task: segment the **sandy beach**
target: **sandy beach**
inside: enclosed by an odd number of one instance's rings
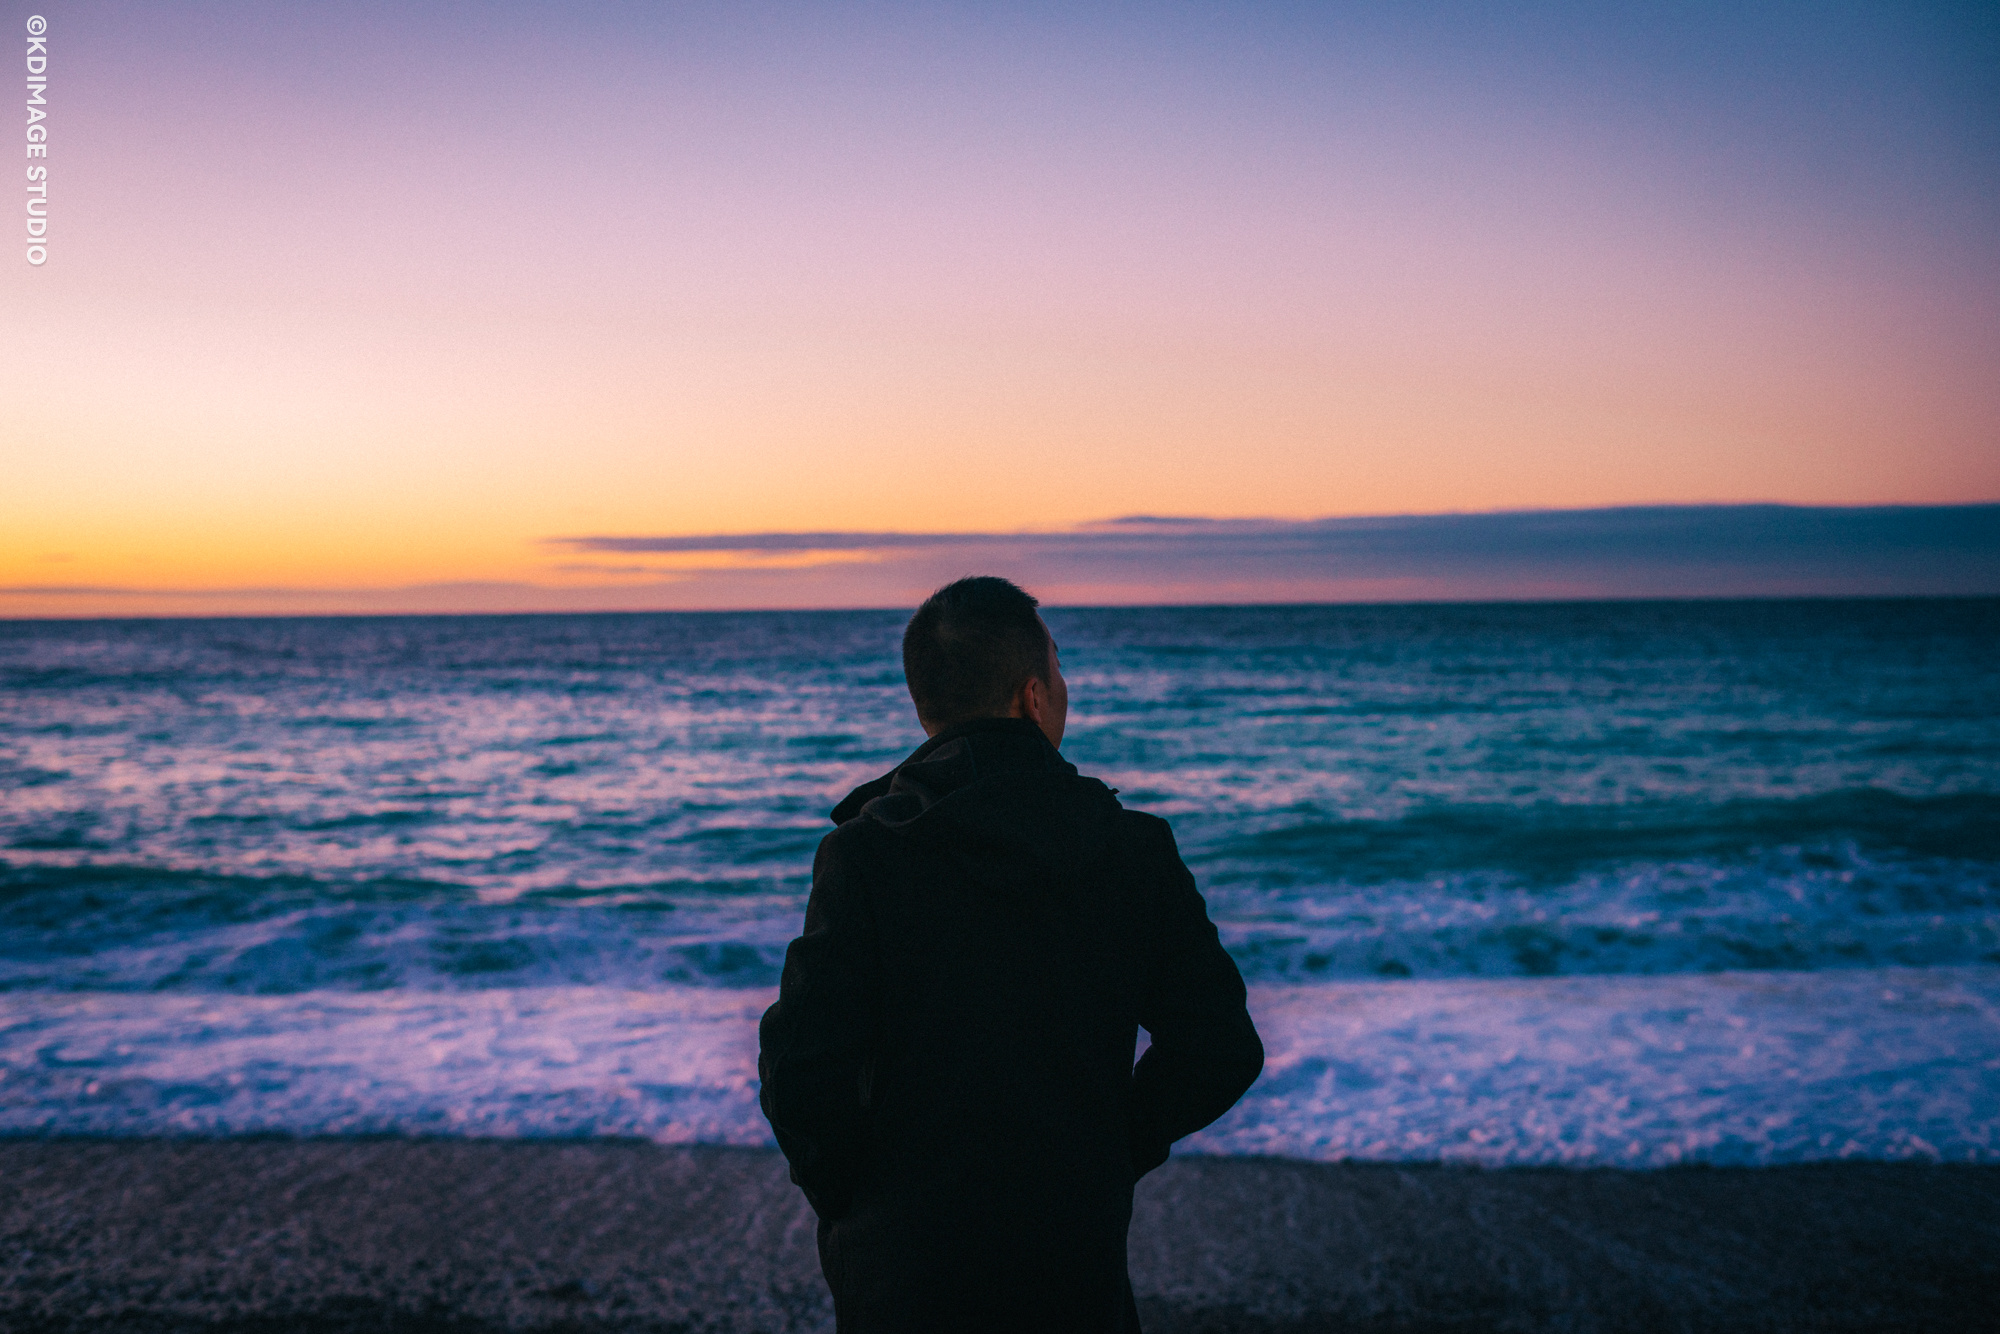
[[[832,1328],[814,1256],[812,1219],[771,1152],[637,1142],[12,1140],[0,1144],[0,1329],[166,1331],[806,1331]],[[1757,1169],[1511,1170],[1182,1157],[1147,1179],[1139,1191],[1131,1247],[1133,1277],[1148,1331],[1589,1331],[1992,1330],[2000,1304],[2000,1167],[1856,1163]]]

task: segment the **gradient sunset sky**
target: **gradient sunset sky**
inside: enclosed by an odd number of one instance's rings
[[[0,616],[222,611],[880,604],[906,591],[842,576],[876,559],[863,544],[672,549],[687,534],[1055,532],[1131,514],[1262,520],[1751,500],[1813,505],[1962,504],[2000,500],[2000,19],[1991,5],[660,5],[101,3],[37,0],[13,12],[48,16],[51,257],[40,269],[8,258],[0,495]],[[706,582],[704,571],[748,569],[762,584]]]

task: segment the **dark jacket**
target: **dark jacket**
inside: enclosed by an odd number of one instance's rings
[[[1170,1143],[1220,1117],[1255,1079],[1263,1060],[1238,971],[1224,950],[1164,820],[1123,809],[1111,790],[1068,765],[1031,721],[989,718],[942,731],[888,775],[854,790],[832,813],[838,827],[820,843],[803,935],[789,946],[780,993],[760,1027],[761,1103],[799,1184],[820,1216],[820,1253],[842,1331],[1121,1330],[1136,1328],[1125,1264],[1133,1182],[1166,1159]],[[1134,1068],[1137,1028],[1144,1026],[1153,1044]]]

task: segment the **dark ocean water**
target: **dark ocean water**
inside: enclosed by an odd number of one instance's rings
[[[326,1112],[292,1075],[261,1101],[249,1070],[208,1104],[159,1091],[223,1058],[190,1031],[299,1024],[280,1065],[351,1020],[444,1008],[398,1033],[463,1031],[469,1007],[550,1002],[544,1036],[625,995],[736,1014],[771,985],[802,910],[812,852],[833,801],[920,742],[895,659],[901,613],[856,613],[0,623],[0,984],[13,1016],[0,1128],[262,1126],[256,1115],[186,1120],[188,1106],[305,1107],[278,1122],[297,1128],[416,1125],[359,1095]],[[1357,991],[1352,983],[1453,986],[1477,980],[1908,972],[1987,995],[2000,945],[2000,602],[1945,601],[1052,610],[1074,709],[1064,753],[1134,806],[1168,816],[1245,976],[1299,1012],[1419,991]],[[1954,1134],[1994,1148],[2000,1048],[1953,1057],[1977,1076]],[[98,1106],[121,1041],[156,1064],[117,1107]],[[617,1130],[616,1115],[539,1121],[524,1111],[526,1133]],[[721,1132],[686,1114],[661,1134],[730,1138],[756,1133],[719,1112]],[[507,1087],[509,1063],[490,1046],[462,1060]]]

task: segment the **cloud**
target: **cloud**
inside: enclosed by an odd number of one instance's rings
[[[411,613],[907,607],[945,581],[970,573],[1003,573],[1055,605],[1233,602],[1450,601],[1679,597],[2000,595],[2000,504],[1835,508],[1771,505],[1676,506],[1322,519],[1298,521],[1131,515],[1057,531],[1006,533],[790,532],[702,535],[592,535],[551,538],[538,545],[551,556],[544,581],[435,583],[386,588],[169,589],[80,585],[0,586],[0,616]]]
[[[827,563],[865,552],[873,557],[867,580],[909,588],[977,568],[1007,573],[1053,594],[1114,601],[1385,599],[2000,593],[2000,505],[1839,508],[1768,505],[1679,506],[1323,519],[1297,521],[1132,515],[1053,532],[993,533],[798,532],[688,536],[591,535],[550,539],[549,546],[569,552],[684,560],[695,553],[737,557],[705,572],[712,578],[740,583],[779,553],[822,553]],[[803,561],[787,570],[794,575],[820,562]]]

